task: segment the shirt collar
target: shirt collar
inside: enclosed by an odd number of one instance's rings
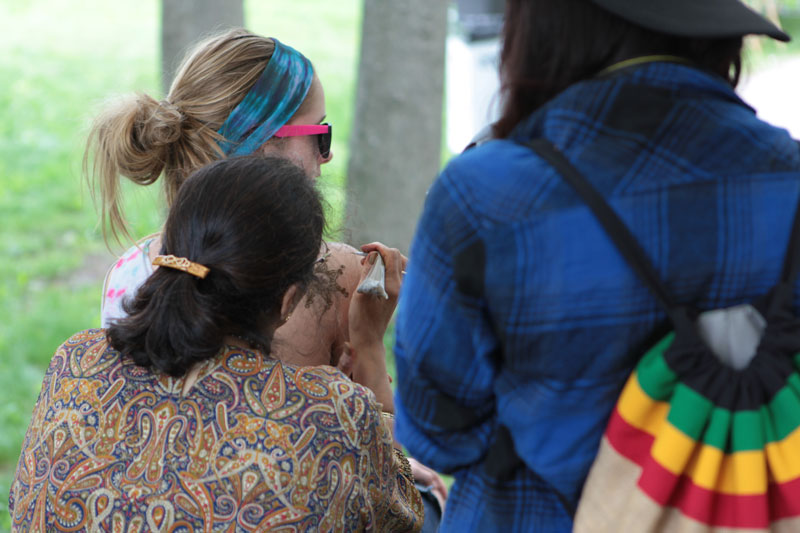
[[[713,73],[686,62],[679,62],[668,59],[650,60],[621,64],[616,68],[611,67],[595,77],[575,83],[560,93],[519,124],[511,134],[512,139],[523,140],[544,135],[544,127],[546,120],[552,113],[568,109],[585,109],[588,114],[592,108],[596,108],[597,99],[606,97],[615,91],[615,86],[629,84],[656,88],[665,90],[676,98],[702,98],[727,101],[735,105],[740,105],[755,113],[755,110],[743,101],[725,79]]]

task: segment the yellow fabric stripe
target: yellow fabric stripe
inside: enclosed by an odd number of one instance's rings
[[[654,436],[659,432],[666,421],[670,405],[665,402],[655,401],[643,391],[638,380],[638,376],[635,371],[629,378],[618,401],[617,408],[623,418],[631,425]]]
[[[695,485],[710,490],[728,494],[744,495],[763,494],[767,487],[766,463],[763,451],[744,451],[726,455],[716,448],[695,442],[665,420],[650,453],[657,462],[677,476],[682,474],[692,479]]]
[[[770,478],[779,483],[787,482],[800,477],[800,427],[781,441],[770,443],[762,450],[742,451],[726,455],[717,448],[696,442],[668,422],[669,403],[653,401],[642,389],[634,372],[628,382],[617,405],[621,417],[630,425],[657,438],[650,452],[653,458],[662,466],[676,475],[688,475],[697,486],[722,493],[742,495],[764,493]]]
[[[770,466],[770,473],[775,482],[780,483],[788,482],[800,476],[800,427],[780,441],[769,443],[765,447],[767,459]]]

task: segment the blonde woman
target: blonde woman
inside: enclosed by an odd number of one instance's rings
[[[89,136],[84,163],[87,175],[99,193],[104,234],[108,228],[116,239],[131,237],[121,206],[120,178],[124,177],[140,185],[150,185],[161,179],[169,208],[188,175],[203,166],[222,158],[256,153],[286,157],[299,166],[312,178],[319,176],[320,166],[331,160],[331,125],[322,124],[326,114],[323,88],[309,60],[299,52],[275,39],[258,36],[241,28],[202,41],[184,60],[165,99],[159,101],[145,94],[135,94],[111,103],[96,120]],[[132,296],[153,271],[152,260],[161,248],[160,235],[152,235],[127,250],[108,272],[104,288],[101,318],[103,328],[125,315],[121,305],[126,297]]]

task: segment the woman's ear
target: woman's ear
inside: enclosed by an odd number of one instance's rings
[[[286,322],[296,306],[302,298],[304,291],[302,291],[297,283],[295,283],[288,288],[283,297],[280,311],[281,323]]]

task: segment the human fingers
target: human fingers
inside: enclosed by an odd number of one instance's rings
[[[376,250],[372,252],[357,252],[365,256],[361,261],[361,269],[356,291],[357,293],[366,294],[384,299],[390,298],[385,289],[386,284],[385,279],[386,274],[385,269],[385,265],[380,255]]]
[[[415,482],[425,486],[431,486],[433,482],[432,470],[427,467],[412,457],[407,457]]]
[[[409,259],[396,248],[389,247],[378,241],[363,245],[361,248],[366,259],[362,259],[362,265],[371,252],[378,252],[382,257],[387,268],[388,269],[392,269],[396,266],[399,271],[404,271]]]
[[[402,266],[401,262],[404,257],[397,248],[390,247],[380,242],[376,241],[361,246],[362,251],[368,254],[371,252],[378,252],[382,257],[387,267],[394,267],[393,262],[398,261],[398,267]]]
[[[442,509],[444,509],[448,495],[447,487],[440,475],[434,470],[424,465],[412,457],[408,457],[408,459],[415,482],[426,487],[430,487],[432,493],[439,503]]]
[[[385,284],[387,292],[391,298],[396,297],[399,293],[400,286],[402,282],[402,276],[407,259],[398,249],[389,247],[379,242],[374,242],[362,246],[362,250],[368,253],[368,258],[371,259],[370,255],[376,252],[380,254],[385,266]]]
[[[432,491],[439,501],[439,502],[443,509],[448,496],[447,486],[442,478],[437,472],[433,471],[432,487]]]

